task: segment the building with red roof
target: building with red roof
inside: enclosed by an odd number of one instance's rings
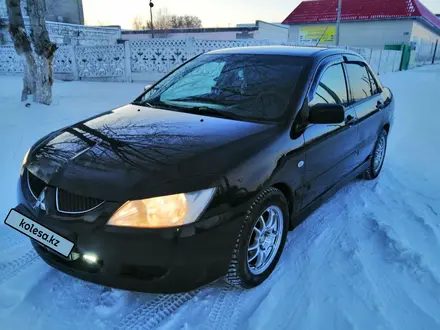
[[[340,45],[367,47],[382,47],[389,44],[413,44],[417,46],[434,47],[436,43],[440,43],[440,18],[431,12],[418,0],[342,0],[340,36]],[[283,22],[283,24],[289,25],[289,41],[310,44],[334,44],[336,27],[338,0],[312,0],[301,2]]]

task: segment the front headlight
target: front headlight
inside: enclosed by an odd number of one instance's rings
[[[110,219],[107,224],[112,226],[147,228],[161,228],[181,226],[196,221],[201,214],[205,209],[213,197],[215,192],[215,188],[189,193],[184,193],[133,201],[129,201],[119,208],[116,212]]]

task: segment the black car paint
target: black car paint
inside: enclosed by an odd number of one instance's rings
[[[58,187],[78,194],[107,200],[120,202],[176,193],[195,191],[218,185],[227,170],[236,166],[242,159],[254,154],[256,150],[269,143],[277,131],[277,126],[269,124],[235,121],[218,118],[137,106],[127,105],[97,118],[79,123],[63,130],[30,153],[27,169],[50,186]]]
[[[94,251],[100,256],[101,268],[95,272],[83,265],[75,264],[47,251],[34,242],[37,251],[46,262],[61,270],[89,281],[132,290],[156,292],[186,291],[212,281],[226,272],[236,238],[249,204],[264,189],[273,186],[278,188],[288,197],[292,228],[297,215],[304,213],[344,180],[363,170],[373,149],[375,138],[383,128],[389,129],[393,119],[394,104],[391,92],[380,84],[380,94],[346,107],[347,121],[337,125],[295,125],[304,110],[304,104],[323,67],[336,62],[343,63],[348,60],[364,61],[355,54],[340,50],[292,50],[260,47],[234,50],[229,52],[283,53],[308,58],[308,63],[300,80],[301,91],[292,101],[289,119],[281,123],[265,123],[247,122],[129,105],[100,115],[63,129],[41,140],[31,149],[20,179],[20,204],[17,209],[74,242],[79,252]],[[152,229],[119,228],[106,226],[108,219],[125,201],[204,189],[217,186],[216,196],[198,221],[178,228]],[[107,203],[86,215],[78,216],[59,214],[53,204],[55,186],[77,194],[104,199]],[[27,190],[25,177],[28,170],[48,184],[48,206],[46,211],[32,209],[32,197]]]

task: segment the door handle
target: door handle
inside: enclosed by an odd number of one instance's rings
[[[345,120],[345,123],[348,125],[352,125],[355,121],[355,117],[351,116],[353,115],[348,115]]]

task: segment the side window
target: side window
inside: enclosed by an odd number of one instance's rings
[[[380,92],[379,87],[373,75],[370,70],[367,70],[368,72],[369,77],[372,90],[373,95],[378,94]]]
[[[374,91],[371,84],[371,77],[367,71],[366,67],[357,63],[347,63],[346,66],[351,88],[352,95],[354,103],[360,101],[373,95]]]
[[[309,107],[319,103],[340,104],[347,105],[347,90],[344,73],[341,63],[327,68],[323,75],[322,75],[317,88],[312,98],[309,103]]]

